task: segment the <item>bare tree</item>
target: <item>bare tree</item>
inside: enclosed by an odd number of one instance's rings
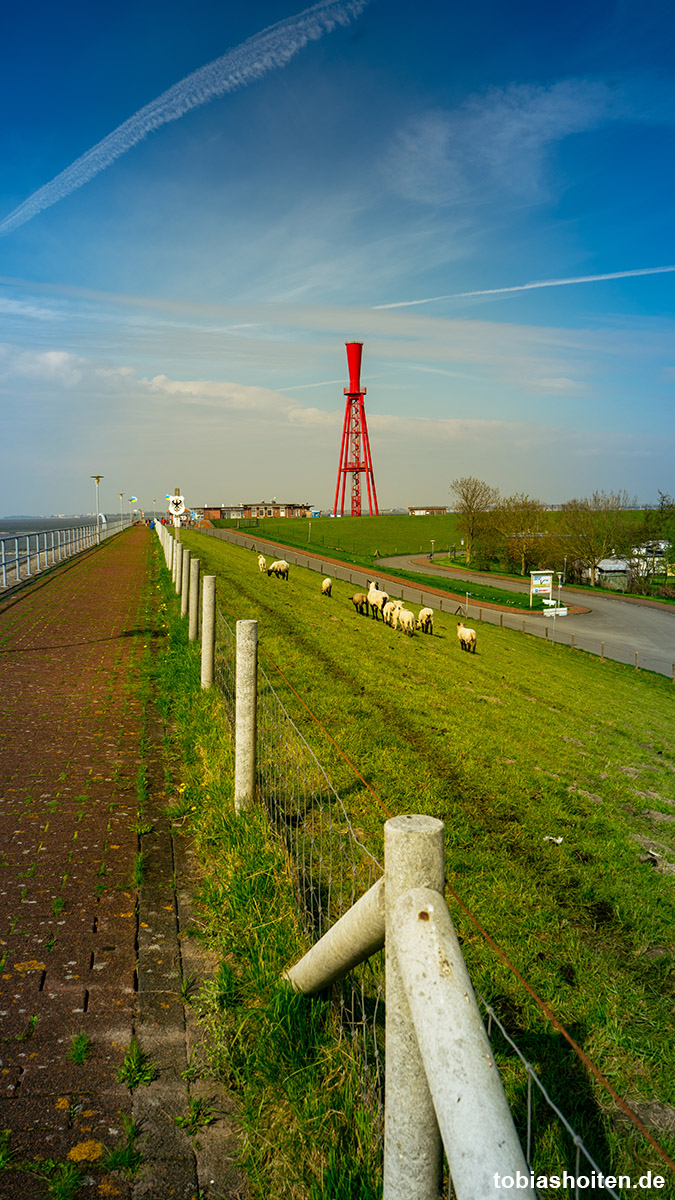
[[[485,527],[485,514],[499,502],[499,491],[487,483],[472,477],[463,477],[452,481],[451,488],[458,500],[457,511],[460,517],[459,524],[460,531],[465,540],[466,556],[466,564],[470,563],[474,543]]]
[[[629,549],[633,532],[631,524],[627,518],[628,511],[636,504],[625,492],[611,493],[596,491],[589,497],[571,500],[562,506],[559,525],[565,556],[572,561],[577,561],[589,570],[591,586],[596,586],[598,562],[614,553],[619,554]]]
[[[499,532],[506,559],[519,564],[520,574],[524,576],[527,569],[540,565],[542,558],[546,558],[549,552],[549,540],[547,536],[546,517],[543,503],[524,493],[518,493],[511,496],[502,498],[493,512],[492,517]]]

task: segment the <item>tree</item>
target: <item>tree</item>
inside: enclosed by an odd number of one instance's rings
[[[619,555],[630,550],[633,537],[633,525],[628,519],[628,513],[635,504],[635,500],[630,500],[626,492],[610,493],[596,491],[589,497],[571,500],[562,506],[559,527],[565,557],[570,561],[580,563],[589,570],[591,586],[596,586],[598,564],[602,559],[615,554]]]
[[[548,553],[548,540],[546,536],[545,511],[542,503],[524,493],[519,493],[501,499],[492,514],[492,518],[499,532],[506,560],[518,563],[521,575],[525,576],[526,570],[540,565],[543,552],[545,558]]]
[[[451,488],[459,500],[456,510],[459,515],[459,529],[465,540],[466,556],[466,564],[470,563],[474,543],[486,526],[485,514],[499,502],[499,491],[487,483],[472,477],[463,477],[452,481]]]

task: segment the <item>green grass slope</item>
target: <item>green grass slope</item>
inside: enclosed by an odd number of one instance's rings
[[[288,584],[259,573],[256,554],[195,533],[182,532],[182,540],[201,561],[203,573],[216,573],[222,611],[258,621],[261,648],[275,660],[392,813],[426,812],[446,822],[447,876],[453,888],[616,1088],[655,1125],[675,1104],[672,1027],[675,852],[675,688],[666,680],[492,626],[479,626],[477,655],[459,652],[455,618],[436,614],[434,636],[409,638],[355,612],[349,598],[353,588],[336,580],[330,600],[320,595],[320,576],[292,566]],[[633,1147],[606,1094],[596,1087],[505,965],[497,958],[458,907],[451,905],[474,984],[495,1005],[570,1117],[577,1106],[596,1115],[590,1123],[597,1153],[630,1166]],[[275,686],[333,779],[357,830],[374,852],[381,856],[383,812],[278,677]],[[640,1162],[658,1165],[637,1148]]]

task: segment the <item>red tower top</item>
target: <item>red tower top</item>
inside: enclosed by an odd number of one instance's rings
[[[344,395],[366,395],[366,389],[361,389],[360,378],[363,342],[350,342],[345,344],[347,353],[349,374],[349,389],[344,389]]]

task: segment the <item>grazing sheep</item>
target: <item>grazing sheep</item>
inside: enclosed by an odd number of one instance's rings
[[[288,580],[289,574],[289,564],[284,560],[276,560],[267,569],[268,578],[269,577],[274,574],[276,577]]]
[[[379,589],[376,581],[369,581],[368,586],[369,589],[367,598],[371,609],[371,614],[377,621],[377,615],[378,611],[382,615],[384,607],[390,598],[387,593]]]
[[[267,570],[267,565],[265,557],[261,553],[258,556],[258,564],[260,572],[263,572]]]
[[[464,626],[462,622],[458,622],[457,631],[460,647],[460,649],[476,654],[476,632],[472,629]]]
[[[417,619],[416,628],[425,633],[433,634],[433,609],[425,607],[420,610]]]
[[[384,622],[390,625],[395,629],[397,625],[397,615],[399,611],[403,606],[403,602],[399,600],[393,601],[389,600],[384,606],[382,613]]]
[[[398,626],[406,633],[410,636],[414,636],[415,630],[415,614],[409,610],[402,608],[398,611]]]
[[[322,582],[321,587],[321,594],[330,597],[332,590],[332,580],[330,577],[326,577]]]
[[[355,593],[351,599],[356,611],[360,614],[364,614],[367,615],[368,611],[368,599],[365,593]]]

